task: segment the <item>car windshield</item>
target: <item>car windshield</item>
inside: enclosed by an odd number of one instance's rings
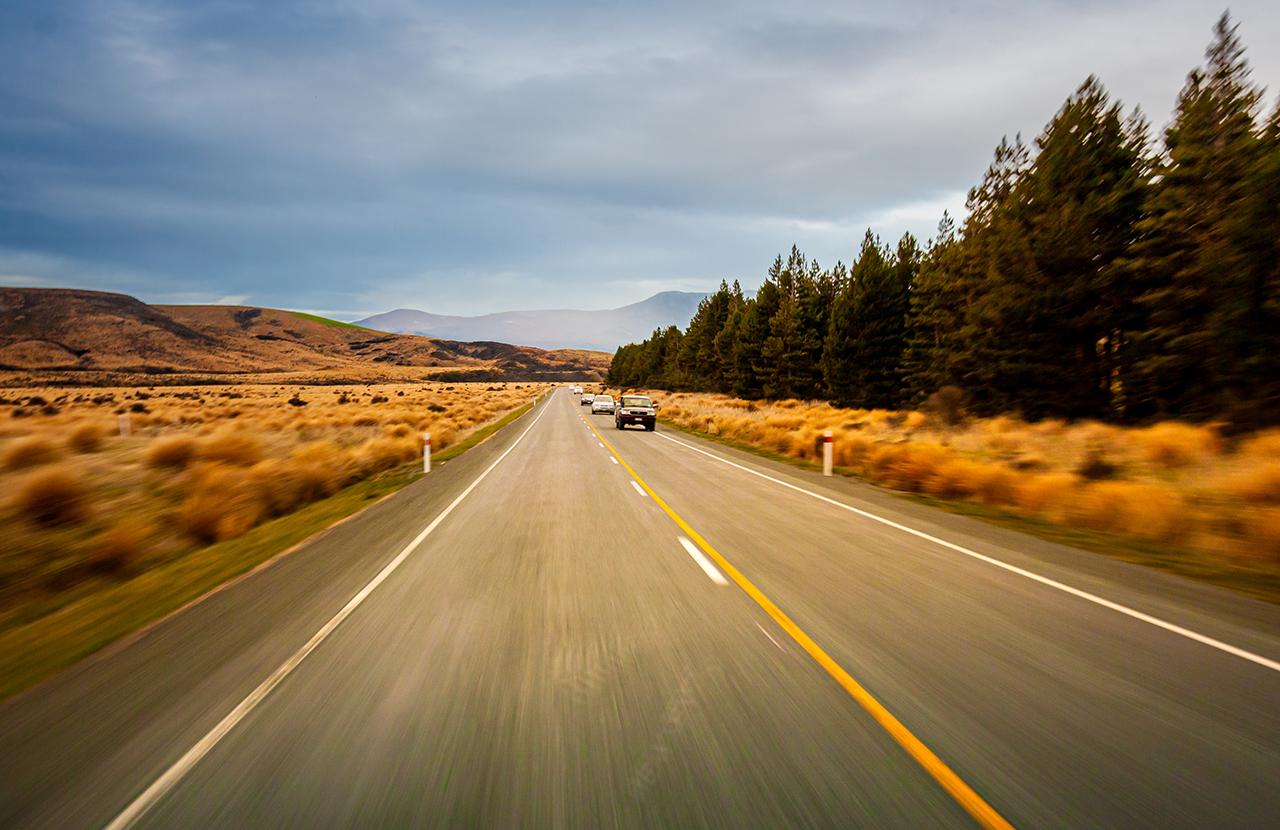
[[[651,401],[647,397],[631,396],[625,396],[621,399],[623,407],[651,407]]]
[[[609,396],[596,396],[594,399],[595,402],[604,403],[612,403],[612,398]]]

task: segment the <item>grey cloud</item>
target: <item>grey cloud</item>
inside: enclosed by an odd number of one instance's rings
[[[981,174],[999,137],[1021,131],[1030,140],[1084,77],[1096,72],[1114,94],[1163,122],[1186,72],[1198,63],[1219,7],[1201,0],[1074,3],[697,3],[424,4],[391,0],[254,5],[88,0],[56,6],[16,3],[0,13],[0,247],[30,266],[29,278],[60,275],[86,286],[150,285],[153,294],[252,295],[255,302],[370,313],[401,304],[410,292],[435,312],[470,313],[499,310],[505,303],[615,307],[662,287],[705,290],[724,279],[758,280],[774,254],[797,243],[826,262],[853,257],[867,222],[889,239],[907,229],[927,238],[943,205],[955,206]],[[1260,82],[1280,78],[1280,11],[1260,0],[1233,7]]]

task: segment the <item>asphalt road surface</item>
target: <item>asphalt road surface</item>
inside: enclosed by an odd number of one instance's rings
[[[927,827],[1274,828],[1280,824],[1280,608],[921,507],[854,481],[821,477],[664,430],[616,432],[609,415],[592,416],[563,388],[500,434],[304,547],[0,706],[0,828],[636,827]]]

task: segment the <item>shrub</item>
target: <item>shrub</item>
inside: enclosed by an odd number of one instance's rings
[[[872,466],[877,470],[877,477],[888,485],[896,489],[912,492],[918,492],[924,489],[926,482],[930,481],[942,467],[952,459],[952,451],[934,444],[905,444],[895,446],[894,451],[886,450],[873,454]]]
[[[1261,504],[1280,504],[1280,465],[1273,463],[1254,471],[1231,487],[1232,491],[1245,500]]]
[[[1114,478],[1119,473],[1119,466],[1108,460],[1101,449],[1092,449],[1086,455],[1084,459],[1076,469],[1076,473],[1087,480],[1102,480]]]
[[[930,417],[926,412],[914,411],[908,414],[904,423],[904,427],[910,431],[915,431],[927,427],[930,422]]]
[[[197,444],[192,438],[184,436],[176,436],[152,442],[147,454],[147,464],[154,468],[184,468],[192,461],[196,454]]]
[[[1272,429],[1255,434],[1241,443],[1239,451],[1242,456],[1253,457],[1280,458],[1280,430]]]
[[[249,436],[231,433],[215,436],[206,441],[201,449],[201,459],[212,462],[221,462],[237,466],[250,467],[262,460],[263,452],[259,443]]]
[[[1246,523],[1245,541],[1250,545],[1250,553],[1258,557],[1274,561],[1280,561],[1280,509],[1270,508],[1256,512]]]
[[[1128,482],[1099,482],[1081,490],[1074,504],[1069,507],[1066,516],[1071,523],[1093,529],[1127,534],[1158,541],[1170,541],[1186,531],[1188,520],[1186,507],[1178,495],[1165,486]]]
[[[985,505],[1014,505],[1019,475],[1000,465],[976,465],[971,490],[974,497]]]
[[[88,518],[89,508],[88,491],[79,478],[65,467],[54,467],[34,474],[19,490],[14,504],[20,514],[37,524],[48,526],[72,524],[82,522]]]
[[[54,444],[44,438],[34,437],[18,443],[7,452],[5,459],[5,465],[8,469],[15,470],[24,469],[48,463],[56,459],[60,455]]]
[[[68,438],[68,446],[76,453],[94,453],[100,448],[102,437],[102,430],[96,424],[83,424],[74,430]]]
[[[97,535],[86,558],[86,564],[95,572],[115,574],[129,569],[145,549],[146,544],[153,534],[151,526],[139,519],[126,517]]]
[[[1143,446],[1148,460],[1157,466],[1169,469],[1185,467],[1197,462],[1207,455],[1214,455],[1220,450],[1221,440],[1217,432],[1209,428],[1193,426],[1176,422],[1164,422],[1136,433],[1136,437]]]
[[[1020,477],[1015,484],[1014,500],[1013,504],[1020,509],[1032,513],[1047,513],[1064,509],[1072,500],[1075,489],[1078,485],[1078,478],[1069,474],[1051,474],[1024,476]]]
[[[200,471],[194,488],[181,505],[178,512],[179,523],[188,535],[200,542],[209,543],[236,537],[251,529],[259,521],[261,510],[252,491],[238,471],[217,467],[211,467]]]
[[[421,452],[419,443],[411,439],[377,438],[372,439],[361,446],[357,452],[357,461],[364,475],[369,475],[407,463],[418,458]]]

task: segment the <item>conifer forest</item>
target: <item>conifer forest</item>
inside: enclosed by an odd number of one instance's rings
[[[891,409],[920,405],[943,390],[978,415],[1016,412],[1027,418],[1092,418],[1128,422],[1170,417],[1222,421],[1243,430],[1280,422],[1280,105],[1267,112],[1264,91],[1255,85],[1235,27],[1225,13],[1216,25],[1203,65],[1189,73],[1170,122],[1157,141],[1140,110],[1126,115],[1097,78],[1091,76],[1067,99],[1032,145],[1002,139],[981,182],[969,191],[962,226],[944,214],[934,238],[922,244],[908,234],[891,246],[867,231],[855,261],[825,269],[796,249],[776,259],[754,297],[727,283],[705,299],[686,330],[673,326],[617,350],[608,376],[612,385],[734,394],[738,397],[827,399],[840,406]]]

